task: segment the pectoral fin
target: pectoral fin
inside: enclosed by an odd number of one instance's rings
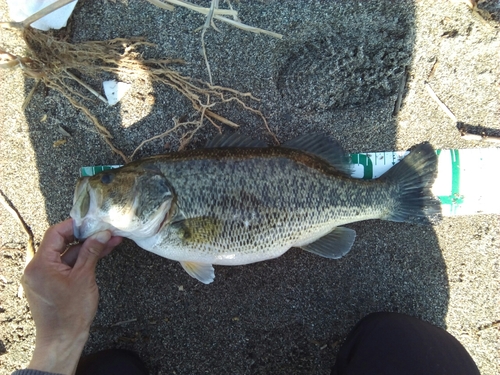
[[[190,243],[205,244],[212,243],[217,236],[221,233],[224,224],[219,220],[209,217],[195,217],[178,221],[171,224],[171,228],[176,231],[179,237],[186,244]]]
[[[213,282],[215,277],[213,265],[209,264],[200,263],[192,262],[180,262],[185,271],[191,276],[197,279],[204,284],[208,284]]]
[[[301,247],[304,250],[327,258],[338,259],[347,254],[350,250],[353,244],[356,234],[355,230],[343,227],[337,227],[332,232],[309,244]]]

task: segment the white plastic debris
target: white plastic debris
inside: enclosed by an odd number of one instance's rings
[[[129,89],[131,85],[127,83],[122,82],[118,82],[114,80],[104,81],[103,86],[106,97],[110,106],[114,105],[120,101]]]
[[[7,2],[11,19],[16,22],[21,22],[35,13],[57,1],[58,0],[26,0],[22,1],[18,0],[7,0]],[[41,30],[46,31],[50,29],[59,29],[66,26],[67,22],[75,7],[78,0],[73,1],[75,2],[70,3],[38,20],[31,24],[32,27]]]

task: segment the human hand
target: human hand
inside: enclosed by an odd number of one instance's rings
[[[99,295],[95,277],[95,268],[99,259],[109,254],[121,241],[122,237],[112,237],[109,231],[98,232],[82,243],[67,247],[74,239],[72,218],[48,228],[41,244],[33,259],[28,265],[21,279],[36,327],[36,341],[34,354],[28,368],[32,369],[63,374],[73,374],[84,346],[88,338],[90,326],[96,314]]]

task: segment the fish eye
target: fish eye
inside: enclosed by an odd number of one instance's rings
[[[104,173],[101,177],[101,182],[104,184],[108,184],[112,182],[115,176],[109,173]]]

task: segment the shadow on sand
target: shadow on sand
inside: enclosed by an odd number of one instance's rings
[[[354,247],[346,258],[332,262],[294,248],[278,259],[241,267],[216,267],[216,282],[206,286],[189,277],[178,264],[144,251],[127,241],[99,264],[97,273],[102,298],[85,352],[117,347],[136,350],[156,374],[326,374],[332,365],[340,343],[352,326],[363,316],[376,311],[400,311],[444,327],[449,294],[445,263],[432,227],[371,221],[348,225],[358,233]],[[411,60],[415,30],[413,2],[333,2],[317,1],[306,7],[293,0],[267,3],[259,2],[245,8],[246,22],[284,33],[286,40],[273,41],[222,26],[223,33],[209,33],[207,37],[213,73],[219,84],[254,93],[263,100],[261,109],[281,141],[308,132],[325,132],[340,140],[350,152],[394,150],[397,122],[392,115],[401,80]],[[38,90],[26,112],[40,173],[40,188],[46,199],[47,216],[53,224],[67,217],[79,168],[85,165],[122,163],[91,130],[86,116],[74,110],[57,92]],[[86,4],[75,13],[75,38],[88,40],[142,35],[159,45],[159,53],[175,51],[178,57],[193,56],[199,62],[199,41],[186,31],[200,20],[186,11],[160,14],[168,23],[152,17],[150,25],[131,20],[131,14],[142,14],[145,1],[144,2]],[[120,107],[98,109],[100,118],[110,129],[118,146],[130,153],[141,140],[163,131],[173,117],[193,112],[189,104],[174,93],[161,87],[154,87],[156,103],[149,115],[130,128],[120,127]],[[53,129],[62,124],[72,135],[65,146],[54,150],[51,139],[40,133],[40,113],[47,113]],[[263,138],[262,125],[243,119],[242,133]],[[150,144],[141,151],[143,156],[165,152],[161,141]],[[203,62],[190,66],[192,76],[204,76]],[[94,14],[106,14],[112,6],[116,16],[97,20]],[[215,133],[211,129],[198,137],[200,143]],[[176,45],[184,45],[183,50],[173,49]],[[147,8],[145,15],[157,10]],[[33,82],[27,82],[27,93]]]

